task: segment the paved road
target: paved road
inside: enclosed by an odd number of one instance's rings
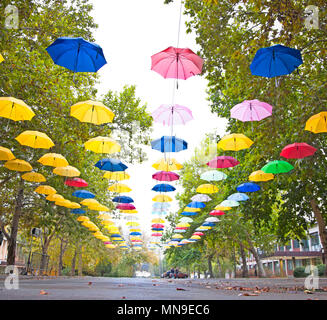
[[[322,290],[311,294],[303,292],[304,279],[185,279],[167,280],[169,279],[121,278],[95,278],[91,277],[71,278],[64,278],[28,279],[19,279],[19,290],[8,290],[4,288],[4,281],[0,279],[0,300],[78,300],[82,299],[103,300],[210,300],[306,300],[327,300],[327,279],[320,279],[320,288],[325,288],[326,292]],[[47,294],[39,294],[44,291]]]

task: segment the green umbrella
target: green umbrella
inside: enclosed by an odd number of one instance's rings
[[[279,173],[286,173],[290,171],[295,168],[291,165],[291,164],[285,161],[276,160],[268,163],[260,170],[264,171],[266,173],[278,174]]]

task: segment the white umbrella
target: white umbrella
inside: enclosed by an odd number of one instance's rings
[[[219,222],[220,220],[218,218],[214,217],[210,217],[204,220],[207,222]]]
[[[192,201],[197,202],[207,202],[212,200],[208,195],[204,194],[197,194],[191,198]]]
[[[184,217],[180,219],[179,222],[185,223],[192,222],[193,222],[193,219],[188,217]]]

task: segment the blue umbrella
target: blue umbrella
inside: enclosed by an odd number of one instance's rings
[[[206,222],[201,225],[203,226],[211,226],[209,227],[215,226],[215,223],[211,222]]]
[[[187,142],[181,139],[177,138],[173,136],[164,136],[159,139],[151,141],[151,145],[152,149],[157,150],[163,152],[177,152],[188,149],[187,148]]]
[[[285,75],[292,73],[297,67],[303,63],[300,50],[295,49],[280,45],[275,45],[275,46],[264,48],[259,49],[256,54],[250,66],[250,69],[253,75],[261,76],[270,78],[278,76]]]
[[[125,171],[128,167],[124,164],[118,159],[114,159],[108,158],[110,159],[103,159],[98,161],[95,165],[98,168],[102,170],[114,172],[119,171]]]
[[[260,186],[254,183],[250,182],[251,183],[244,183],[240,185],[236,188],[238,190],[236,191],[243,192],[255,192],[260,190]]]
[[[135,201],[130,197],[126,196],[116,196],[118,197],[114,197],[112,200],[113,202],[122,203],[131,203]]]
[[[94,43],[89,42],[80,37],[75,38],[65,37],[61,37],[57,39],[46,49],[51,57],[55,64],[62,66],[74,72],[97,72],[101,67],[107,63],[105,58],[103,52],[102,48],[98,45]]]
[[[77,190],[79,191],[75,191],[72,195],[79,198],[88,199],[95,198],[95,196],[92,192],[85,190]]]
[[[142,233],[138,232],[130,232],[130,235],[135,236],[142,235]]]
[[[151,228],[152,231],[162,231],[165,229],[163,228]]]
[[[187,206],[187,207],[194,208],[204,208],[206,205],[205,204],[201,202],[193,201],[194,202],[190,202]]]
[[[153,204],[153,208],[162,210],[163,209],[168,209],[171,205],[169,203],[165,202],[156,202]]]
[[[161,211],[152,211],[152,214],[159,215],[163,215],[167,214],[167,212]]]
[[[198,214],[198,212],[189,212],[183,211],[185,212],[180,213],[181,215],[188,216],[193,216]]]
[[[168,184],[159,184],[155,185],[152,189],[153,191],[160,192],[171,192],[176,190],[176,188]]]
[[[72,209],[70,212],[74,214],[84,214],[87,212],[85,210],[79,209]]]
[[[115,238],[122,238],[120,234],[114,234],[110,235],[110,237]]]
[[[240,202],[241,201],[246,201],[250,198],[244,193],[235,193],[231,195],[226,199],[228,200]]]

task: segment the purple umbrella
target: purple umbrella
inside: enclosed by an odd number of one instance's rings
[[[158,122],[168,126],[181,125],[181,124],[185,125],[185,123],[191,120],[193,120],[192,111],[186,107],[180,105],[174,104],[176,105],[162,105],[153,112],[152,111],[152,116],[155,122]]]
[[[234,106],[231,110],[231,117],[239,120],[243,122],[250,121],[259,121],[267,117],[271,116],[273,107],[267,103],[255,99],[253,100],[246,100],[241,103]]]

